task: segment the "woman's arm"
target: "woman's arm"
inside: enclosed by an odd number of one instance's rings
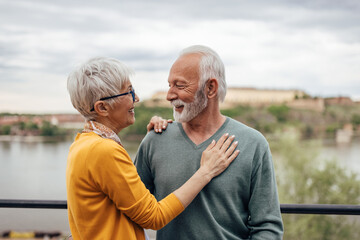
[[[216,144],[214,140],[202,154],[201,163],[200,167],[190,179],[179,188],[173,192],[183,205],[185,209],[202,189],[205,186],[215,177],[222,173],[237,156],[239,154],[239,150],[234,151],[238,143],[237,142],[231,143],[234,139],[234,136],[228,137],[228,134],[224,134],[219,140]]]
[[[136,169],[130,158],[124,149],[121,146],[109,144],[113,142],[107,142],[98,147],[102,151],[100,163],[93,166],[95,175],[93,177],[103,191],[117,207],[121,211],[138,224],[144,228],[159,229],[164,226],[184,210],[201,190],[204,186],[210,182],[212,178],[222,173],[236,157],[239,152],[235,150],[237,143],[235,142],[231,144],[234,138],[224,134],[217,142],[213,141],[202,154],[200,167],[196,173],[186,182],[182,186],[166,197],[158,202],[149,192],[141,181]],[[111,159],[112,157],[115,161],[104,161],[104,159]],[[117,148],[117,151],[110,150],[114,147]]]

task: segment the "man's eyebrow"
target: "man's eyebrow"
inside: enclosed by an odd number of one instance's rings
[[[171,82],[175,84],[179,83],[183,84],[187,84],[187,81],[186,81],[182,79],[176,79],[172,81]],[[170,84],[170,81],[167,82]]]

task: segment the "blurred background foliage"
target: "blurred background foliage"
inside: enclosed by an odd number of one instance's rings
[[[356,205],[360,204],[360,180],[358,175],[350,170],[340,167],[336,159],[324,159],[319,156],[319,141],[300,141],[299,135],[295,132],[276,133],[270,141],[276,171],[280,202],[282,203],[305,204],[352,204]],[[285,229],[284,239],[291,239],[295,240],[306,239],[324,239],[328,240],[349,239],[360,239],[360,221],[359,216],[325,215],[307,215],[283,214],[284,225]]]

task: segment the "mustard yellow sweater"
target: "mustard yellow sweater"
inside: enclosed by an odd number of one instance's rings
[[[114,141],[109,139],[102,138],[93,132],[78,134],[70,149],[67,162],[66,177],[69,224],[72,235],[75,240],[79,239],[83,239],[87,240],[92,239],[124,239],[128,240],[137,239],[145,239],[143,228],[159,229],[163,227],[184,210],[184,207],[174,194],[169,195],[159,202],[149,192],[139,178],[137,171],[126,150]]]

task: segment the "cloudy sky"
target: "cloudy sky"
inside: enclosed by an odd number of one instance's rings
[[[360,101],[360,0],[304,0],[298,1],[276,0],[221,0],[180,1],[158,0],[104,0],[100,1],[68,0],[55,1],[37,0],[0,0],[0,112],[36,113],[65,112],[74,112],[66,88],[66,77],[74,67],[92,57],[99,56],[113,57],[121,60],[136,71],[133,83],[141,99],[146,99],[158,90],[167,90],[167,78],[168,72],[179,51],[185,47],[196,44],[207,45],[219,53],[225,63],[228,85],[236,87],[251,87],[273,89],[301,89],[314,96],[348,96]]]

